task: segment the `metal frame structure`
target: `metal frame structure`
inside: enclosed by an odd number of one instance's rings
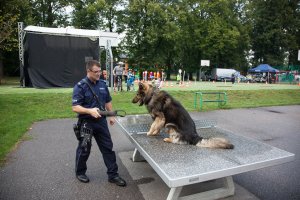
[[[194,108],[197,108],[198,96],[199,94],[199,98],[200,110],[202,110],[203,104],[205,102],[217,102],[219,107],[222,106],[224,106],[227,102],[227,96],[226,92],[195,92],[194,95]],[[206,94],[208,97],[205,99],[203,99],[203,95]],[[215,95],[217,96],[214,96]],[[214,97],[216,98],[213,98]]]
[[[114,83],[113,78],[113,56],[111,46],[111,40],[107,40],[106,47],[106,69],[108,74],[107,75],[107,81],[109,81],[109,77],[110,77],[110,81],[111,81],[109,85],[111,88],[111,92],[113,92]]]
[[[23,22],[18,22],[18,39],[19,53],[20,69],[20,85],[21,87],[25,87],[25,83],[24,66],[24,49],[23,42],[25,34],[23,28]]]

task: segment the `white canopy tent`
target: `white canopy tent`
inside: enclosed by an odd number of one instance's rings
[[[92,37],[99,38],[99,46],[101,46],[106,47],[108,39],[109,40],[111,41],[111,47],[117,47],[118,45],[118,33],[112,32],[106,32],[98,30],[79,29],[71,28],[73,27],[61,28],[53,28],[34,26],[28,26],[23,30],[26,32],[31,32],[43,34],[58,35],[74,36],[83,37]]]

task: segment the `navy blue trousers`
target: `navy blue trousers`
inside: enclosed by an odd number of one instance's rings
[[[111,149],[113,149],[113,145],[108,127],[107,122],[105,118],[98,120],[90,120],[86,122],[86,126],[92,129],[93,131],[93,135],[96,142],[103,157],[104,162],[107,168],[107,174],[109,179],[113,178],[117,176],[118,176],[118,167],[116,161],[116,157],[115,152]],[[76,156],[75,171],[76,175],[81,175],[86,173],[87,167],[86,163],[89,157],[92,143],[88,143],[87,147],[85,148],[81,147],[82,139],[78,142],[78,146],[76,152]]]

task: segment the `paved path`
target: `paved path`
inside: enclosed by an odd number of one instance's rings
[[[234,176],[234,181],[239,184],[258,197],[263,200],[299,200],[300,198],[300,147],[300,105],[296,106],[267,107],[248,109],[239,109],[207,112],[202,115],[194,112],[192,115],[200,119],[207,118],[217,119],[219,127],[223,128],[244,136],[253,138],[268,144],[295,154],[295,160],[292,162],[277,166],[267,168]]]
[[[77,119],[58,119],[33,123],[31,130],[27,134],[31,139],[22,142],[9,156],[7,164],[0,169],[0,200],[59,199],[97,199],[112,200],[119,199],[138,200],[145,199],[158,200],[165,199],[169,189],[146,162],[138,163],[132,163],[130,157],[134,148],[117,125],[110,127],[119,166],[119,172],[123,178],[127,180],[128,186],[124,188],[116,186],[107,182],[104,164],[96,144],[92,148],[92,152],[88,161],[88,175],[91,181],[87,184],[80,183],[74,176],[74,161],[77,142],[72,130],[72,125]],[[269,107],[250,109],[244,109],[224,110],[208,112],[191,112],[192,117],[196,119],[210,118],[218,120],[218,126],[236,133],[259,140],[295,154],[295,161],[281,165],[267,168],[234,176],[234,180],[236,184],[236,195],[225,200],[238,199],[287,200],[300,199],[300,160],[299,156],[300,148],[299,142],[300,128],[300,106],[284,106],[280,107]]]

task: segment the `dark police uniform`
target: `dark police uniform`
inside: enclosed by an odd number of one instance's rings
[[[113,150],[113,145],[107,123],[106,117],[103,116],[97,119],[96,119],[90,115],[84,114],[78,114],[78,120],[83,122],[87,127],[93,129],[93,135],[102,154],[107,170],[108,178],[111,179],[118,176],[118,167],[116,163],[116,156]],[[97,107],[101,109],[105,109],[105,104],[112,100],[107,87],[104,81],[100,80],[95,84],[86,77],[85,80],[89,82],[99,99],[100,105],[98,105],[98,101],[94,97],[94,96],[87,83],[82,80],[76,84],[73,90],[73,94],[72,103],[73,106],[79,105],[86,108],[92,108]],[[86,173],[87,167],[86,163],[90,154],[91,146],[89,142],[86,148],[81,147],[82,139],[79,142],[76,152],[76,156],[75,171],[76,175],[82,175]]]

